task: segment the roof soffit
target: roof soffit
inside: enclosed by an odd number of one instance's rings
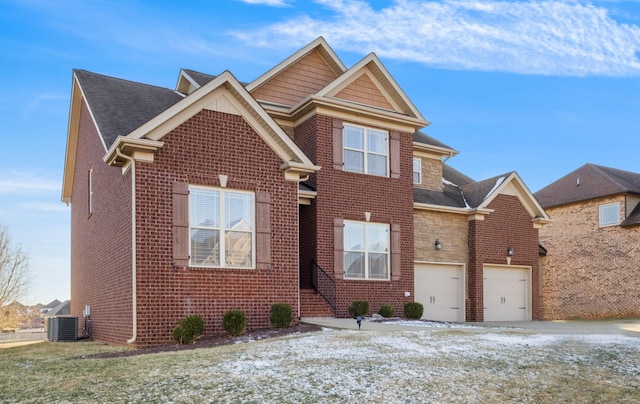
[[[203,109],[211,109],[242,116],[279,156],[285,162],[295,162],[307,167],[315,167],[306,155],[302,152],[258,103],[235,78],[230,72],[226,71],[126,136],[127,138],[140,139],[145,138],[157,141]]]
[[[181,69],[176,87],[176,91],[182,94],[189,94],[196,90],[200,86],[188,73]]]
[[[70,103],[70,109],[68,121],[68,125],[67,142],[65,152],[65,161],[64,165],[61,201],[66,203],[70,203],[71,199],[75,168],[75,163],[79,131],[80,117],[83,103],[92,119],[92,122],[99,136],[100,142],[106,152],[107,148],[90,106],[85,100],[85,97],[75,71],[74,70],[72,78],[72,91]]]
[[[429,124],[429,122],[413,117],[369,106],[335,98],[323,97],[314,95],[305,99],[291,109],[291,111],[285,115],[290,118],[295,126],[305,121],[311,116],[315,114],[320,114],[333,117],[360,124],[366,125],[383,127],[389,130],[396,130],[405,133],[412,133],[421,128]],[[273,111],[269,109],[270,113],[279,113],[279,117],[284,118],[285,116],[281,111]]]

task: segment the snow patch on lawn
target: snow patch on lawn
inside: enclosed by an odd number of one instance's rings
[[[436,328],[459,329],[476,328],[474,329],[483,328],[478,326],[468,324],[460,323],[447,322],[427,321],[422,320],[388,319],[378,319],[372,318],[370,319],[365,319],[365,321],[372,322],[387,323],[402,326]]]

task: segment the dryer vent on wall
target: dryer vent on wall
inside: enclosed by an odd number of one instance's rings
[[[60,317],[53,317],[48,319],[48,324],[47,336],[49,341],[59,342],[70,341],[77,341],[78,323],[78,317],[62,316]]]

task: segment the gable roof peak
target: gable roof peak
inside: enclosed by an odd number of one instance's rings
[[[251,92],[272,78],[316,49],[332,71],[338,76],[348,70],[344,64],[322,36],[320,36],[314,40],[257,78],[246,86],[247,91]]]
[[[409,116],[418,120],[422,126],[427,126],[431,123],[427,121],[422,115],[383,64],[374,52],[371,52],[333,81],[316,93],[318,97],[333,97],[354,80],[362,75],[368,70],[373,77],[379,84],[381,90],[386,93],[386,96],[397,112]]]

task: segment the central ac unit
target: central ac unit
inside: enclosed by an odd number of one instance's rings
[[[68,341],[77,341],[78,325],[78,317],[62,316],[60,317],[52,317],[48,319],[48,325],[47,336],[49,341],[59,342]]]

